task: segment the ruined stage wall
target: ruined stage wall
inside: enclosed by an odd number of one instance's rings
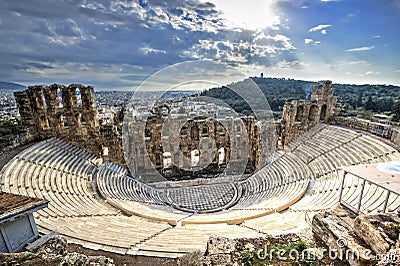
[[[124,161],[120,137],[116,129],[111,126],[100,126],[97,114],[97,110],[96,101],[94,95],[94,88],[91,86],[84,86],[80,84],[72,84],[68,86],[55,84],[49,86],[43,85],[33,86],[29,86],[27,90],[14,92],[14,94],[23,123],[27,126],[28,136],[31,140],[35,139],[55,137],[62,139],[99,157],[103,156],[103,150],[108,149],[108,158],[113,162],[124,165]]]
[[[282,118],[281,121],[281,139],[285,144],[293,140],[310,129],[311,127],[320,122],[329,123],[335,114],[335,106],[338,99],[333,94],[332,82],[328,80],[325,81],[320,81],[315,85],[313,86],[310,100],[294,100],[284,105]]]

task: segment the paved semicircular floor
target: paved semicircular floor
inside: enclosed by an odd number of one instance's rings
[[[200,186],[184,187],[173,188],[167,190],[167,198],[170,204],[177,209],[196,213],[213,212],[229,208],[238,200],[238,188],[233,184],[225,183],[223,184],[201,185]]]

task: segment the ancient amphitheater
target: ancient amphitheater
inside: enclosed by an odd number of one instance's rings
[[[368,133],[322,123],[317,124],[280,150],[270,156],[271,163],[244,180],[215,184],[206,184],[183,188],[169,187],[158,189],[140,182],[126,174],[126,170],[112,163],[102,163],[102,159],[57,138],[50,138],[27,148],[18,154],[3,167],[0,173],[1,191],[41,198],[49,201],[49,207],[36,213],[36,220],[40,232],[58,231],[70,241],[91,249],[109,251],[124,254],[175,257],[187,252],[205,249],[208,238],[212,235],[220,235],[230,237],[255,237],[263,235],[297,231],[309,227],[307,220],[319,211],[331,208],[339,201],[340,187],[344,187],[341,197],[350,205],[357,206],[362,187],[362,180],[349,174],[342,186],[343,166],[377,163],[400,160],[399,152],[389,143]],[[382,188],[366,181],[361,204],[362,212],[394,212],[400,206],[400,197],[393,193],[389,194]]]

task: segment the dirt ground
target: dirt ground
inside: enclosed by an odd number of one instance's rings
[[[154,257],[140,256],[122,255],[103,251],[99,251],[91,250],[83,248],[79,245],[69,244],[67,248],[67,252],[76,252],[90,256],[105,256],[109,258],[113,259],[115,265],[120,266],[132,266],[130,265],[139,266],[154,266],[152,265],[161,266],[177,266],[177,259],[160,258]],[[0,265],[3,266],[19,265],[30,266],[34,266],[38,265],[43,266],[52,266],[59,265],[63,258],[53,259],[43,259],[39,257],[33,257],[31,253],[24,252],[11,254],[0,253]]]
[[[175,259],[162,258],[142,256],[121,255],[117,254],[103,251],[96,251],[88,249],[82,248],[81,246],[72,244],[68,244],[67,252],[76,252],[91,256],[96,255],[98,256],[101,255],[114,259],[114,264],[118,266],[125,266],[123,265],[129,266],[133,265],[142,266],[153,266],[151,265],[160,266],[177,266],[177,260]]]

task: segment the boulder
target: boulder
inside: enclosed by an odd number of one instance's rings
[[[226,254],[230,254],[235,251],[236,247],[236,241],[232,239],[221,237],[215,237],[211,236],[207,243],[207,248],[205,254],[206,255]]]
[[[327,247],[327,252],[325,256],[334,256],[344,262],[348,262],[352,266],[359,266],[372,265],[372,258],[371,253],[360,238],[354,234],[351,222],[343,217],[340,217],[333,212],[327,212],[316,214],[312,221],[312,230],[316,238],[322,241]]]
[[[232,255],[236,250],[236,241],[232,239],[221,237],[215,237],[211,236],[207,243],[207,248],[205,253],[205,257],[203,259],[203,265],[212,266],[225,266],[229,265],[232,266],[237,264],[232,261]]]
[[[373,224],[370,222],[374,219],[365,215],[359,215],[354,221],[354,231],[373,251],[377,254],[383,254],[387,252],[390,248],[390,246],[385,239],[382,234],[380,230]]]
[[[55,258],[60,257],[66,254],[67,245],[67,241],[64,237],[57,235],[49,239],[35,250],[36,255],[37,254],[41,254],[43,258]]]
[[[69,253],[65,256],[60,264],[60,266],[78,266],[89,265],[88,257],[86,255],[74,252],[73,253]]]

